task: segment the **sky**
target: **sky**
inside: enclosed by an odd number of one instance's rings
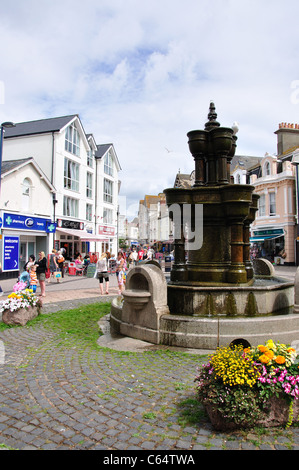
[[[286,3],[276,0],[133,0],[15,0],[9,3],[0,0],[2,4],[0,22],[0,122],[9,121],[20,122],[78,113],[86,133],[93,133],[97,144],[113,143],[122,169],[119,175],[121,183],[121,212],[130,219],[138,210],[139,201],[147,194],[156,195],[174,184],[177,171],[190,174],[194,168],[194,160],[189,151],[187,133],[191,130],[204,128],[211,100],[215,103],[218,120],[222,126],[230,127],[236,120],[239,124],[237,154],[262,157],[265,153],[276,154],[277,148],[276,131],[280,122],[299,123],[299,0],[290,0]]]

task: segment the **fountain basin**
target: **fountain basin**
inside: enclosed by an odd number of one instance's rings
[[[136,310],[142,310],[149,301],[151,296],[151,293],[147,291],[137,290],[124,290],[123,295],[124,299],[130,304],[131,308],[135,309]]]
[[[281,315],[264,317],[246,318],[231,318],[233,319],[219,317],[211,318],[199,318],[187,316],[171,315],[163,315],[160,319],[160,344],[177,347],[198,349],[215,350],[217,347],[226,346],[238,338],[244,339],[252,345],[263,344],[270,338],[281,343],[290,344],[298,339],[299,333],[299,315],[295,314],[290,314],[286,315]]]
[[[253,317],[273,315],[284,315],[291,312],[294,304],[294,283],[278,277],[265,278],[257,277],[251,285],[218,285],[204,285],[198,286],[185,283],[170,282],[167,287],[168,291],[168,305],[171,314],[178,315],[209,317],[217,316],[238,317]]]

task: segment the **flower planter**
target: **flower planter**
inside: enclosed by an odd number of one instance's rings
[[[273,427],[284,426],[288,423],[290,415],[290,404],[282,397],[278,398],[274,396],[269,399],[269,412],[265,414],[263,419],[258,420],[255,424],[250,426],[245,423],[241,424],[238,424],[225,418],[213,405],[207,404],[204,406],[208,415],[212,425],[215,430],[225,432],[257,426],[268,427]],[[294,400],[293,405],[293,422],[299,419],[299,400]]]
[[[5,324],[12,325],[19,325],[23,326],[29,321],[38,316],[39,312],[39,307],[31,307],[27,308],[21,308],[17,310],[12,312],[9,310],[5,310],[2,314],[2,320]]]

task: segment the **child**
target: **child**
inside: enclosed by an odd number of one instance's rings
[[[30,288],[34,293],[36,292],[37,284],[37,277],[36,270],[37,266],[36,265],[32,265],[30,268]]]

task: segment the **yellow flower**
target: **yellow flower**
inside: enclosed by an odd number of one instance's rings
[[[274,342],[272,341],[274,340],[269,339],[271,340],[268,340],[266,344],[267,344],[267,347],[271,349],[276,350],[276,347]]]

